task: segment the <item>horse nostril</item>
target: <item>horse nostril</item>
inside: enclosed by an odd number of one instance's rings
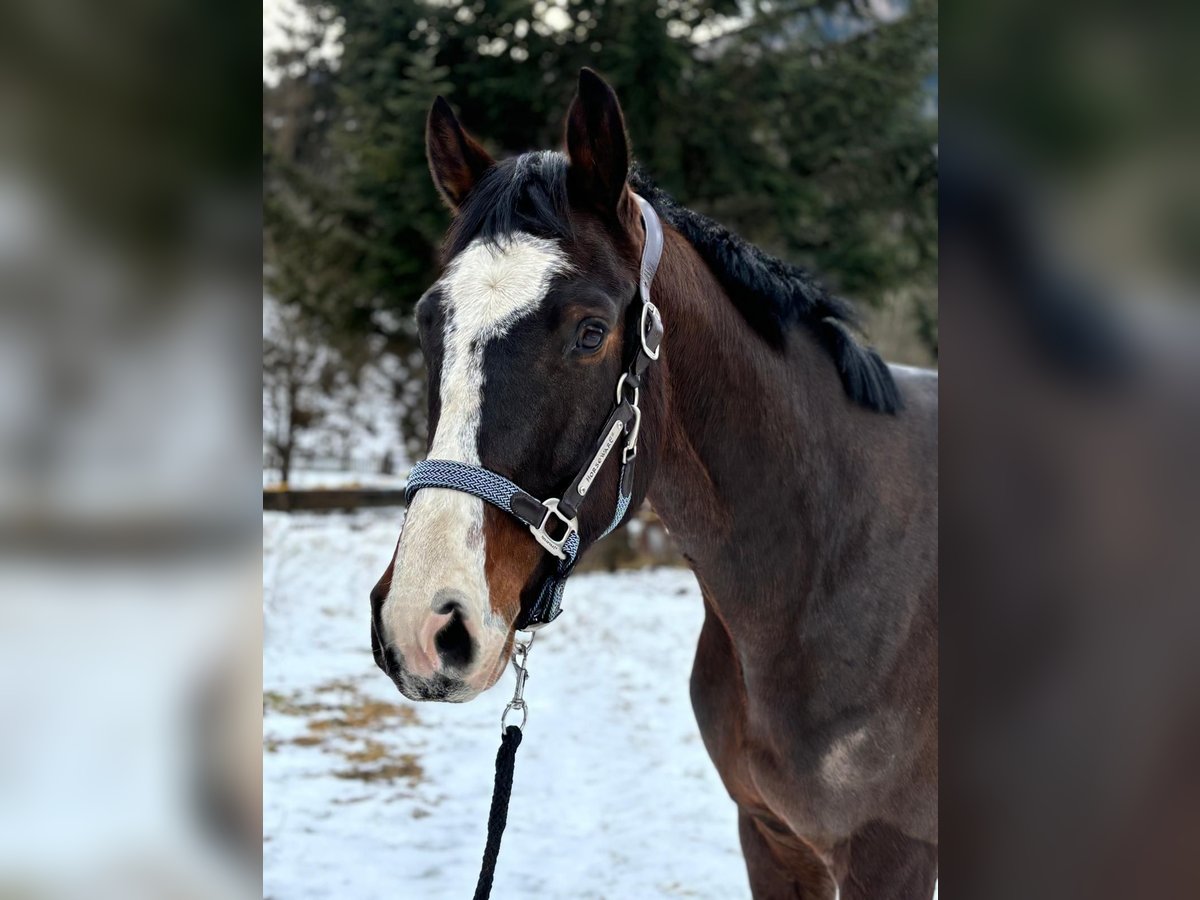
[[[452,618],[438,633],[435,638],[435,646],[444,667],[464,669],[469,666],[473,655],[473,641],[467,629],[460,605],[451,601],[447,605],[446,613],[452,613]]]

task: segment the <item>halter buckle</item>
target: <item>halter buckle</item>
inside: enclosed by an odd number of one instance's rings
[[[539,525],[535,526],[529,526],[531,533],[541,546],[553,555],[562,560],[567,559],[564,547],[572,535],[578,533],[578,517],[569,518],[558,511],[559,498],[552,498],[542,501],[546,511]],[[552,516],[565,527],[560,538],[556,538],[548,532],[546,527]]]
[[[659,358],[662,337],[664,331],[660,314],[655,304],[646,297],[642,306],[639,330],[642,350],[650,360],[655,361]],[[653,348],[648,343],[648,338],[653,338]]]

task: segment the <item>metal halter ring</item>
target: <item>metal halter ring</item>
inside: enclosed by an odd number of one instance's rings
[[[510,702],[506,707],[502,715],[501,724],[501,734],[503,735],[506,729],[506,721],[509,713],[515,709],[520,709],[522,717],[518,728],[523,731],[528,719],[528,706],[522,701],[519,702]]]
[[[546,512],[538,526],[529,525],[530,532],[542,547],[560,559],[566,559],[564,548],[571,535],[579,530],[577,517],[568,518],[558,511],[559,498],[551,498],[542,502]],[[547,532],[546,527],[552,516],[565,526],[565,530],[560,538],[555,538]]]
[[[625,387],[630,374],[627,372],[621,375],[617,383],[616,390],[616,401],[619,406],[625,398]],[[632,405],[635,409],[639,407],[640,397],[640,388],[634,385]]]

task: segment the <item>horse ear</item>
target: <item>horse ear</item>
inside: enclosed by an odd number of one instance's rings
[[[611,86],[592,70],[585,67],[580,70],[578,88],[567,115],[566,140],[570,164],[571,187],[604,212],[615,212],[625,190],[629,167],[629,152],[624,120],[618,99]]]
[[[426,148],[428,162],[433,181],[440,194],[452,211],[457,210],[471,189],[494,162],[486,150],[463,129],[446,100],[438,95],[428,114],[426,129]]]

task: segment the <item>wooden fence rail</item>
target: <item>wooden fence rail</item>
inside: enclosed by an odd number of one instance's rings
[[[580,570],[610,570],[658,565],[684,565],[684,560],[662,523],[648,505],[643,505],[629,522],[586,554],[580,565]],[[344,488],[340,489],[263,489],[263,510],[285,512],[317,511],[349,511],[371,507],[403,507],[405,502],[403,489]]]

